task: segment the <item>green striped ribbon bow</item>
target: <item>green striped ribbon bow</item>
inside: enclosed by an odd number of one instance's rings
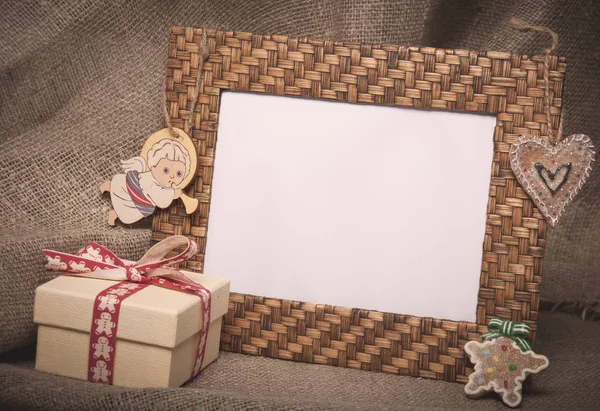
[[[488,325],[488,329],[489,333],[483,335],[484,342],[493,339],[504,336],[508,337],[514,340],[522,351],[532,350],[532,346],[528,339],[530,331],[530,327],[527,323],[521,322],[508,321],[497,318],[493,318]]]

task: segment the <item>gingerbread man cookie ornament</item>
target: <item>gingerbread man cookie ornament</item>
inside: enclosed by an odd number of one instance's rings
[[[474,371],[469,377],[469,381],[465,387],[465,394],[477,397],[492,390],[500,394],[504,403],[511,407],[517,407],[521,402],[522,383],[528,374],[537,374],[548,367],[549,361],[545,356],[539,355],[530,350],[522,351],[515,341],[508,337],[500,337],[482,343],[474,341],[468,342],[464,347],[471,360],[475,365]]]

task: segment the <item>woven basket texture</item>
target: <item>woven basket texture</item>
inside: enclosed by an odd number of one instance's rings
[[[225,350],[321,364],[464,382],[472,369],[462,349],[467,340],[480,339],[490,319],[496,317],[529,323],[535,340],[546,229],[544,218],[516,180],[509,166],[509,147],[521,134],[548,135],[545,101],[544,58],[505,52],[489,52],[331,41],[281,35],[263,35],[207,29],[209,58],[204,62],[199,98],[194,113],[190,112],[190,96],[194,96],[195,80],[201,63],[199,47],[202,29],[175,27],[171,32],[167,73],[167,98],[172,124],[181,128],[191,115],[194,126],[191,134],[200,155],[197,176],[187,193],[200,201],[199,211],[189,217],[180,203],[159,212],[153,221],[153,240],[160,240],[172,235],[187,235],[199,243],[201,252],[185,266],[202,271],[209,213],[211,185],[217,137],[220,92],[227,90],[324,99],[348,102],[495,114],[494,148],[476,323],[448,321],[238,294],[231,294],[229,313],[225,316],[221,346]],[[551,120],[558,129],[561,113],[563,84],[566,67],[564,58],[553,57],[550,61]]]

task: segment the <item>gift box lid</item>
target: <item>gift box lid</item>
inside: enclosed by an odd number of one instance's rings
[[[149,286],[122,301],[116,338],[171,348],[175,347],[202,329],[201,303],[197,296],[155,286]],[[98,293],[112,285],[114,281],[64,275],[56,278],[40,286],[36,290],[34,309],[34,323],[86,332],[90,333],[94,300]],[[184,272],[187,276],[211,291],[211,322],[223,316],[228,310],[229,291],[230,281],[221,278],[189,272]]]

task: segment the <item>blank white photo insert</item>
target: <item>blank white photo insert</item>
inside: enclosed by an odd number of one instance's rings
[[[204,273],[230,278],[233,292],[452,320],[475,321],[493,149],[494,116],[419,110],[230,92],[224,92],[221,97],[218,134],[212,185]]]

